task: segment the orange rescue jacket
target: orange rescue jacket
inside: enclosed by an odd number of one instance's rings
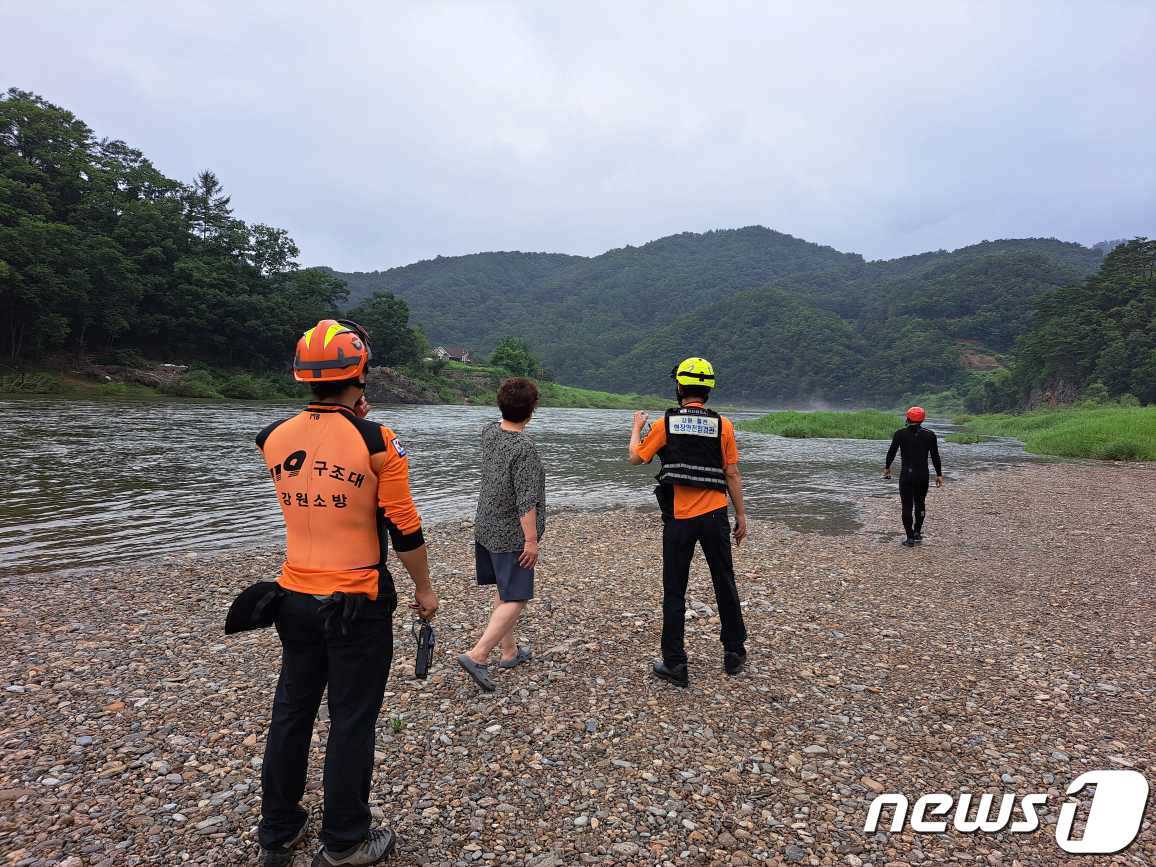
[[[286,527],[286,557],[278,583],[288,590],[317,595],[329,595],[336,592],[366,594],[371,599],[395,594],[392,578],[386,566],[387,535],[396,551],[412,550],[424,544],[420,519],[409,490],[407,454],[392,429],[359,417],[344,406],[313,402],[302,413],[268,426],[255,438],[277,491]]]

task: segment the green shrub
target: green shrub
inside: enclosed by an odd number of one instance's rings
[[[889,440],[897,428],[903,425],[901,414],[872,410],[863,410],[850,412],[833,412],[827,411],[805,412],[787,411],[771,413],[758,419],[742,422],[737,425],[739,429],[794,438],[836,438]]]
[[[253,375],[245,373],[226,376],[218,388],[219,392],[226,397],[234,399],[249,400],[259,400],[267,397],[266,385]]]
[[[162,385],[160,389],[165,394],[181,397],[204,398],[218,398],[222,397],[213,378],[212,374],[205,370],[192,370],[176,381]]]
[[[267,394],[271,397],[284,397],[299,400],[305,400],[308,396],[308,387],[288,376],[276,375],[264,376]]]
[[[58,375],[50,373],[38,372],[16,373],[0,376],[0,393],[17,394],[50,394],[62,391],[63,387],[62,381]]]
[[[1107,405],[1110,401],[1110,395],[1107,388],[1103,382],[1099,380],[1093,380],[1085,386],[1080,395],[1080,404],[1086,406],[1100,406]]]
[[[1143,445],[1133,441],[1124,440],[1112,442],[1095,450],[1094,457],[1101,460],[1122,461],[1135,461],[1143,459],[1144,451]]]
[[[219,392],[227,398],[245,400],[275,400],[281,398],[305,399],[307,395],[306,387],[289,377],[275,374],[258,375],[247,373],[236,373],[224,377],[219,386]]]

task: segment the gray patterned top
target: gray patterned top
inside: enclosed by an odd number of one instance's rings
[[[540,540],[545,531],[545,473],[536,447],[526,433],[501,430],[499,422],[491,422],[484,427],[481,434],[481,481],[475,525],[475,540],[492,552],[514,552],[523,550],[524,539],[519,519],[532,509],[537,508],[537,534]]]

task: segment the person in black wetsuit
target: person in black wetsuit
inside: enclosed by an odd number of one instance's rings
[[[906,417],[908,424],[894,433],[885,461],[884,478],[891,479],[891,467],[897,452],[901,454],[901,468],[899,487],[902,506],[902,520],[906,535],[902,545],[912,547],[923,539],[921,532],[925,515],[925,499],[929,486],[928,457],[936,471],[936,487],[943,487],[943,475],[936,434],[932,431],[921,426],[927,415],[922,407],[914,406],[907,411]]]

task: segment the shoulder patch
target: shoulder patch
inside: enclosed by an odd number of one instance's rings
[[[407,453],[405,449],[402,445],[398,437],[394,437],[391,441],[391,445],[399,457],[406,457]]]
[[[380,424],[342,411],[341,415],[357,429],[371,455],[385,451],[386,443],[384,435],[387,429]]]

